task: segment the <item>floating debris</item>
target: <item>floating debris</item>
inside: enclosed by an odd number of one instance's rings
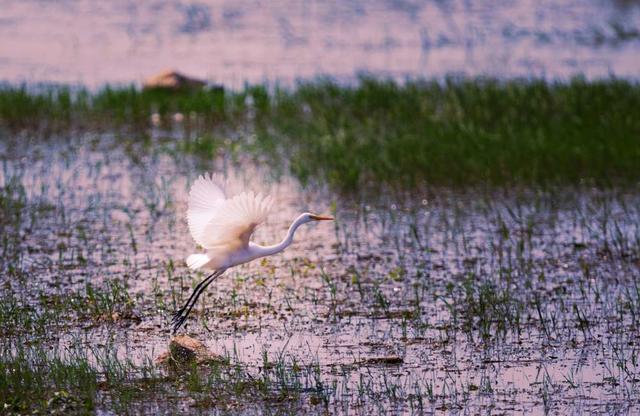
[[[371,357],[357,362],[354,364],[361,365],[392,365],[401,364],[405,361],[402,357],[396,356],[384,356],[380,357]]]

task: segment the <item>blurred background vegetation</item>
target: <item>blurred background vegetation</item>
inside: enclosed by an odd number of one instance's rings
[[[108,86],[93,92],[86,89],[42,85],[34,87],[4,85],[0,90],[0,121],[7,131],[36,131],[44,137],[64,135],[71,131],[96,131],[119,130],[134,134],[145,134],[152,130],[176,132],[184,150],[210,157],[212,152],[229,144],[268,159],[274,167],[289,171],[304,183],[311,181],[324,182],[343,190],[382,184],[416,187],[426,183],[440,185],[514,184],[529,185],[574,184],[620,185],[638,182],[640,170],[640,85],[633,81],[612,79],[589,82],[577,77],[567,82],[550,82],[542,80],[448,79],[441,81],[412,81],[404,83],[362,76],[355,85],[347,86],[325,79],[300,83],[294,89],[251,85],[233,93],[222,89],[170,91]]]

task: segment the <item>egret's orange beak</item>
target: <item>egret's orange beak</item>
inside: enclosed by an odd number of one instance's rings
[[[312,218],[314,220],[319,220],[317,221],[324,220],[334,220],[334,218],[332,217],[327,216],[311,215],[310,218]]]

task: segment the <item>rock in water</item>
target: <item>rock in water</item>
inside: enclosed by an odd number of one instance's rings
[[[208,350],[203,343],[195,339],[185,335],[178,335],[171,340],[168,351],[160,355],[156,360],[157,363],[182,366],[194,363],[199,364],[204,364],[212,362],[218,362],[223,361],[222,357]]]
[[[198,79],[192,78],[173,70],[165,70],[154,76],[147,79],[144,83],[144,88],[147,89],[181,90],[188,89],[198,89],[203,88],[207,83]]]

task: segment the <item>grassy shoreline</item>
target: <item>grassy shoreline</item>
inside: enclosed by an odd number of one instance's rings
[[[329,80],[319,80],[301,83],[294,90],[251,85],[237,92],[208,91],[186,92],[145,91],[132,87],[106,87],[95,92],[62,86],[34,88],[6,85],[0,87],[0,125],[11,134],[19,131],[44,136],[75,131],[105,131],[124,129],[134,134],[156,129],[176,130],[186,137],[196,137],[196,146],[181,147],[189,151],[210,148],[224,148],[227,136],[236,137],[242,149],[266,156],[276,166],[285,166],[304,183],[319,180],[344,190],[375,184],[411,187],[425,183],[441,185],[512,184],[524,185],[638,183],[640,173],[640,83],[613,79],[590,82],[580,79],[551,83],[539,80],[500,80],[488,79],[396,82],[363,77],[357,85],[343,86]]]

